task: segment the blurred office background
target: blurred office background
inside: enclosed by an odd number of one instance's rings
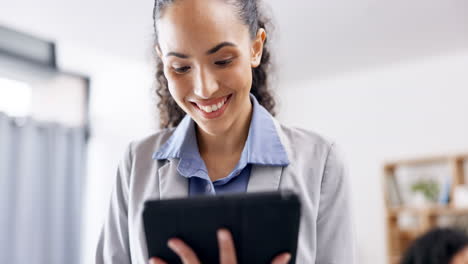
[[[107,208],[117,165],[128,142],[154,132],[157,128],[157,117],[153,92],[152,1],[104,0],[93,1],[19,0],[0,2],[0,26],[3,31],[0,47],[0,193],[1,200],[0,256],[4,261],[16,255],[14,264],[34,263],[93,263],[94,250]],[[468,6],[467,0],[353,1],[267,0],[275,28],[270,41],[274,46],[277,73],[273,83],[279,103],[278,119],[283,123],[314,130],[337,142],[345,154],[351,179],[352,199],[356,233],[358,264],[389,263],[391,237],[386,199],[385,165],[394,160],[432,160],[433,156],[443,157],[468,153]],[[457,176],[464,177],[468,167],[462,155],[455,158]],[[12,54],[11,48],[26,51],[33,60]],[[27,33],[28,37],[11,42],[11,32]],[[406,215],[399,222],[407,225],[412,220]],[[437,188],[440,198],[446,183]],[[463,181],[459,180],[460,192],[463,198]],[[437,201],[441,205],[453,208],[442,201]],[[407,204],[398,200],[400,207]]]

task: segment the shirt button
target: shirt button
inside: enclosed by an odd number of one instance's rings
[[[208,183],[205,188],[206,192],[211,192],[212,189],[211,184]]]

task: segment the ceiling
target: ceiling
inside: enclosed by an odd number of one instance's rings
[[[288,80],[320,79],[350,71],[356,71],[419,58],[452,52],[468,48],[468,0],[398,0],[386,1],[380,0],[328,1],[306,0],[265,0],[270,7],[276,29],[273,33],[271,40],[277,52],[278,71],[281,78]],[[152,11],[153,1],[107,0],[89,0],[75,1],[53,0],[15,0],[1,6],[0,11],[0,23],[44,37],[62,43],[75,43],[80,46],[126,58],[130,60],[146,63],[151,62],[152,22]]]

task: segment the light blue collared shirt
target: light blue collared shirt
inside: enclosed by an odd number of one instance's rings
[[[264,107],[260,105],[254,96],[250,94],[251,101],[253,106],[252,117],[249,129],[249,133],[239,161],[231,173],[225,177],[212,182],[209,177],[207,169],[205,164],[199,153],[196,134],[195,124],[193,120],[190,116],[186,115],[177,127],[173,134],[163,146],[153,154],[153,159],[161,160],[165,159],[176,158],[180,159],[177,170],[180,175],[189,179],[189,195],[191,195],[242,192],[246,191],[252,165],[287,166],[289,162],[286,152],[278,136],[272,117]]]

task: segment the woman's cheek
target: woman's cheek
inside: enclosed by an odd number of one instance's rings
[[[168,79],[168,85],[169,91],[177,103],[182,109],[186,110],[186,106],[184,104],[185,98],[189,96],[191,92],[190,89],[191,86],[189,81],[182,78],[178,78],[174,79]]]
[[[221,75],[219,79],[222,80],[223,86],[227,87],[228,88],[237,92],[239,92],[247,88],[246,85],[250,91],[250,88],[249,83],[251,84],[251,81],[249,82],[249,78],[251,78],[251,73],[248,71],[246,72],[244,67],[238,64],[233,67],[228,71],[224,71],[222,75]]]

